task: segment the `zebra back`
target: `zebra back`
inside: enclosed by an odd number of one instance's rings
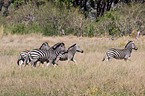
[[[40,47],[39,49],[42,50],[49,50],[50,48],[50,47],[47,42],[44,42]]]

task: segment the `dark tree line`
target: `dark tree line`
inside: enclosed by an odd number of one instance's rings
[[[24,2],[22,2],[15,0],[0,0],[0,10],[1,12],[3,7],[4,8],[3,15],[4,16],[8,16],[9,12],[9,10],[8,9],[11,4],[16,2],[15,7],[16,8],[17,8],[22,5],[24,4],[28,4],[28,2],[32,2],[31,3],[39,8],[39,6],[45,4],[45,2],[44,1],[32,0],[24,0]]]
[[[96,10],[96,16],[95,16],[96,18],[102,16],[105,12],[110,10],[112,5],[116,4],[120,2],[125,3],[136,2],[144,3],[145,0],[60,0],[57,2],[69,2],[66,4],[68,4],[72,3],[74,7],[79,7],[84,10],[84,14],[87,10],[88,12],[87,6],[89,3],[91,7]],[[1,12],[3,6],[4,8],[3,16],[4,14],[4,16],[8,16],[9,12],[9,10],[8,9],[11,4],[12,3],[17,2],[15,7],[19,7],[19,6],[23,5],[23,3],[18,0],[0,0],[0,10]],[[45,4],[45,1],[37,0],[24,0],[24,4],[26,4],[29,2],[33,2],[31,3],[33,4],[39,8],[39,6]],[[51,1],[52,3],[56,3],[52,0],[45,0],[47,1]]]
[[[103,15],[105,12],[110,10],[112,5],[114,5],[121,2],[124,3],[130,4],[128,3],[133,2],[145,3],[144,2],[145,0],[74,0],[73,3],[74,8],[75,7],[79,6],[79,7],[84,9],[84,11],[89,11],[87,9],[87,5],[90,4],[90,6],[96,10],[96,12],[97,12],[95,17],[99,17]]]

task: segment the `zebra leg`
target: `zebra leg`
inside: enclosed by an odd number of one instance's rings
[[[106,56],[106,52],[102,60],[103,61],[104,61]]]
[[[68,58],[67,63],[68,64],[70,60]]]
[[[56,59],[56,62],[58,62],[60,58],[60,57],[59,55]]]
[[[124,58],[125,61],[129,60],[130,62],[131,60],[129,56],[128,58]]]
[[[128,60],[131,61],[131,59],[132,58],[128,57]]]
[[[36,64],[38,59],[33,59],[31,62],[31,66],[36,67]]]
[[[76,64],[77,64],[76,60],[74,59],[71,60]]]
[[[38,66],[40,66],[40,61],[36,62],[38,63]]]
[[[28,63],[27,62],[27,58],[26,60],[25,58],[23,67],[25,67]]]
[[[22,60],[20,60],[20,62],[19,66],[21,67],[21,65],[25,62]]]
[[[47,67],[50,66],[51,66],[51,65],[53,61],[54,60],[49,60],[48,64],[47,62]]]
[[[42,65],[43,68],[44,66],[44,62],[41,61]]]
[[[111,61],[113,58],[114,57],[108,57],[108,61]]]
[[[58,66],[58,64],[54,62],[53,63],[54,67]]]
[[[38,61],[34,62],[34,67],[36,67],[37,62]]]
[[[109,54],[107,54],[108,58],[108,61],[110,61],[114,58]]]
[[[130,60],[131,62],[130,55],[128,53],[124,58],[125,62],[126,60]]]

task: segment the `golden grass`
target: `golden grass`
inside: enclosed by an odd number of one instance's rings
[[[23,96],[28,95],[28,96],[39,95],[37,96],[44,95],[52,95],[56,96],[57,95],[61,96],[68,95],[115,95],[119,96],[126,95],[139,95],[137,96],[145,95],[145,38],[143,37],[138,40],[134,39],[135,43],[139,50],[133,52],[131,58],[132,61],[116,60],[114,59],[110,62],[102,62],[102,59],[107,49],[112,48],[124,48],[125,44],[128,42],[128,38],[124,39],[125,38],[120,38],[112,41],[107,38],[97,38],[77,37],[73,36],[53,37],[45,37],[40,35],[36,35],[32,34],[33,35],[14,35],[4,36],[0,38],[0,79],[0,95],[10,96],[17,95]],[[67,48],[74,43],[78,43],[79,46],[84,50],[84,54],[76,53],[75,58],[78,64],[76,66],[72,61],[67,65],[65,61],[63,62],[59,62],[59,66],[55,67],[52,66],[48,68],[39,66],[35,69],[30,66],[25,66],[27,67],[21,69],[17,66],[16,62],[18,56],[21,51],[34,49],[39,47],[43,42],[48,42],[50,46],[51,46],[58,42],[64,42]]]

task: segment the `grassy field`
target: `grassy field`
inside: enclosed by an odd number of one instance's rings
[[[24,95],[31,96],[47,96],[45,95],[52,96],[50,95],[57,96],[70,96],[74,95],[77,96],[84,95],[88,96],[92,95],[107,96],[114,95],[119,96],[132,96],[134,95],[141,96],[145,95],[145,38],[141,37],[139,40],[127,38],[120,38],[116,40],[111,40],[107,38],[98,38],[76,37],[72,36],[58,37],[46,37],[39,35],[10,35],[6,36],[0,36],[0,96],[26,96]],[[76,53],[75,58],[78,64],[77,65],[72,62],[71,61],[68,65],[65,60],[64,62],[59,62],[59,66],[55,67],[51,66],[47,68],[45,62],[45,67],[37,66],[36,69],[29,65],[24,68],[20,69],[17,64],[17,60],[18,56],[21,51],[34,49],[39,47],[43,42],[47,42],[51,46],[58,42],[64,42],[67,48],[74,43],[78,43],[78,44],[84,51],[84,53]],[[133,40],[138,48],[137,52],[133,50],[131,58],[132,61],[117,60],[113,59],[110,63],[106,61],[102,62],[102,59],[107,49],[114,48],[123,48],[128,41],[129,40]]]

